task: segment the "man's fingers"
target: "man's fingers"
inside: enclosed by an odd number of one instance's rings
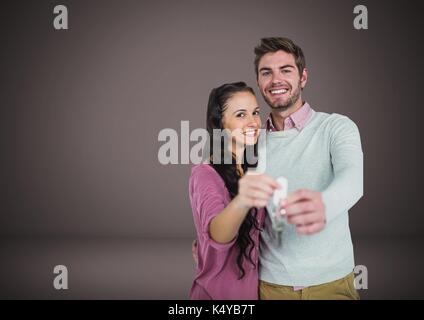
[[[317,213],[316,212],[312,213],[303,214],[288,216],[287,218],[287,222],[291,224],[298,225],[307,225],[321,222],[321,216]]]
[[[300,189],[288,195],[286,199],[282,200],[281,205],[285,207],[286,206],[299,201],[306,199],[310,199],[314,197],[315,192],[307,189]]]
[[[291,204],[289,204],[284,207],[286,211],[286,214],[289,216],[297,215],[310,212],[314,212],[316,209],[313,201],[300,201],[302,202],[298,202]]]

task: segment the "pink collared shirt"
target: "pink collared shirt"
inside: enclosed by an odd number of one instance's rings
[[[288,117],[284,121],[284,131],[295,128],[299,130],[303,129],[305,125],[312,115],[314,111],[306,101],[300,109],[293,113]],[[273,120],[270,114],[266,122],[266,128],[268,132],[278,131],[274,125]]]

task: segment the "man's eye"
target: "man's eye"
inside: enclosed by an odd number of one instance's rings
[[[283,70],[283,73],[286,74],[290,73],[292,71],[290,70]]]
[[[264,72],[262,72],[262,76],[266,76],[270,75],[270,72],[266,71]]]

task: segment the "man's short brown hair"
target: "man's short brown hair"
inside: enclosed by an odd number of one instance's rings
[[[256,77],[258,78],[258,70],[260,59],[266,54],[272,52],[276,52],[281,50],[294,55],[296,65],[299,71],[300,76],[301,75],[306,65],[305,58],[302,49],[298,46],[290,39],[282,37],[271,37],[269,38],[262,38],[260,44],[256,46],[254,50],[255,56],[254,64],[255,66]]]

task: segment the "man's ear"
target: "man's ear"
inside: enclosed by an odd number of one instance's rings
[[[300,78],[301,85],[302,90],[306,85],[308,78],[308,72],[307,68],[304,68],[302,72],[301,79]]]

